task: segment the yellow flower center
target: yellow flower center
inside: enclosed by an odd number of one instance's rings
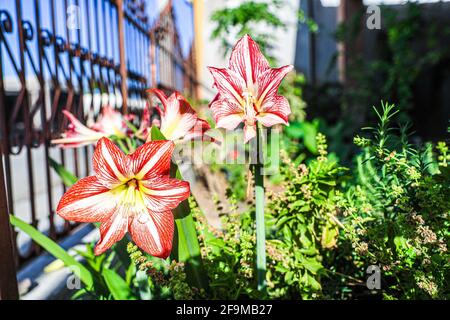
[[[243,95],[245,99],[243,107],[244,107],[244,111],[256,104],[256,97],[252,90],[246,89],[243,93]]]
[[[244,111],[244,119],[246,124],[249,125],[254,125],[256,120],[255,121],[255,117],[259,112],[259,108],[258,110],[256,95],[255,95],[253,90],[249,89],[248,89],[243,92],[243,95],[245,99],[243,107]]]
[[[129,207],[140,208],[145,207],[144,196],[144,191],[145,187],[143,185],[141,181],[135,178],[132,178],[121,184],[110,191],[117,194],[118,204]]]

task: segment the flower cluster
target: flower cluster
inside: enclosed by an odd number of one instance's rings
[[[135,114],[124,116],[109,106],[104,107],[98,121],[89,127],[84,125],[70,112],[63,111],[70,121],[68,129],[62,134],[62,138],[51,141],[63,147],[76,147],[98,142],[93,159],[94,175],[81,179],[64,194],[57,208],[57,214],[68,220],[83,222],[100,222],[100,240],[95,249],[95,254],[101,254],[122,238],[129,232],[134,242],[143,250],[156,257],[166,258],[171,253],[174,230],[174,217],[171,211],[189,196],[190,191],[188,182],[169,178],[171,158],[175,143],[202,139],[211,126],[204,120],[199,118],[196,112],[180,93],[175,92],[168,97],[160,89],[151,89],[147,92],[160,100],[162,106],[154,106],[160,117],[152,123],[149,108],[144,110],[140,126],[136,128],[130,121],[136,118]],[[259,122],[263,125],[288,124],[290,109],[288,101],[276,93],[283,78],[294,67],[286,66],[276,69],[271,68],[254,41],[247,35],[237,42],[232,53],[228,70],[209,67],[219,93],[209,105],[216,121],[216,126],[232,130],[243,121],[246,142],[256,135],[256,123]],[[152,141],[150,125],[158,126],[166,141]],[[124,154],[114,143],[119,144],[128,154]],[[134,139],[145,143],[135,149],[138,144]],[[121,139],[125,139],[128,147],[124,146]]]

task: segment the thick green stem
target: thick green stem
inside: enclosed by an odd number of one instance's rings
[[[256,265],[257,267],[257,272],[258,290],[263,291],[266,285],[265,281],[266,271],[266,260],[265,237],[264,205],[265,196],[264,195],[264,188],[263,165],[261,162],[262,158],[262,141],[259,128],[257,128],[257,133],[256,137],[257,141],[256,164],[254,164],[255,190],[256,224],[256,239],[257,261]]]

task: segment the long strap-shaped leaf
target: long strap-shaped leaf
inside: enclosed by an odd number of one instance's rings
[[[129,286],[126,282],[119,274],[114,271],[110,269],[104,269],[102,272],[103,277],[110,292],[114,299],[115,300],[136,300]]]
[[[91,289],[93,285],[93,278],[89,270],[68,253],[68,252],[55,242],[43,234],[32,226],[23,221],[17,217],[10,215],[10,223],[24,232],[28,235],[38,244],[42,247],[48,252],[56,258],[64,262],[65,265],[72,269],[72,270],[80,279],[85,285],[87,289]]]
[[[53,158],[49,157],[49,163],[50,165],[60,177],[65,186],[70,187],[78,181],[78,178],[73,174],[69,171],[62,165],[53,159]]]
[[[198,239],[194,221],[190,211],[190,207],[187,200],[180,204],[177,208],[173,210],[176,225],[174,242],[171,255],[171,259],[175,259],[176,261],[185,263],[187,278],[190,284],[198,288],[207,289],[207,284],[206,273],[203,267]],[[153,126],[151,130],[151,136],[153,141],[158,140],[165,140],[165,138],[158,128]],[[177,179],[184,180],[176,164],[172,163],[171,174],[173,177],[174,175]]]

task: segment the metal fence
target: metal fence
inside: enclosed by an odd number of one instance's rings
[[[157,23],[150,27],[145,12],[145,1],[104,0],[18,0],[6,2],[2,0],[0,10],[0,142],[1,150],[0,177],[0,298],[16,297],[10,287],[15,287],[15,268],[40,253],[41,248],[23,235],[13,234],[11,244],[8,238],[9,229],[8,213],[19,215],[32,225],[48,233],[51,238],[58,239],[70,232],[74,225],[60,220],[55,214],[55,207],[65,188],[50,168],[49,157],[54,158],[81,177],[89,174],[92,148],[88,147],[70,150],[57,149],[50,146],[50,140],[58,136],[68,123],[61,111],[65,109],[70,111],[82,120],[95,119],[102,105],[108,104],[120,109],[125,113],[131,109],[135,111],[144,108],[146,99],[144,89],[154,85],[169,90],[185,91],[193,98],[197,92],[192,55],[187,59],[183,59],[175,26],[171,1],[161,14]]]

